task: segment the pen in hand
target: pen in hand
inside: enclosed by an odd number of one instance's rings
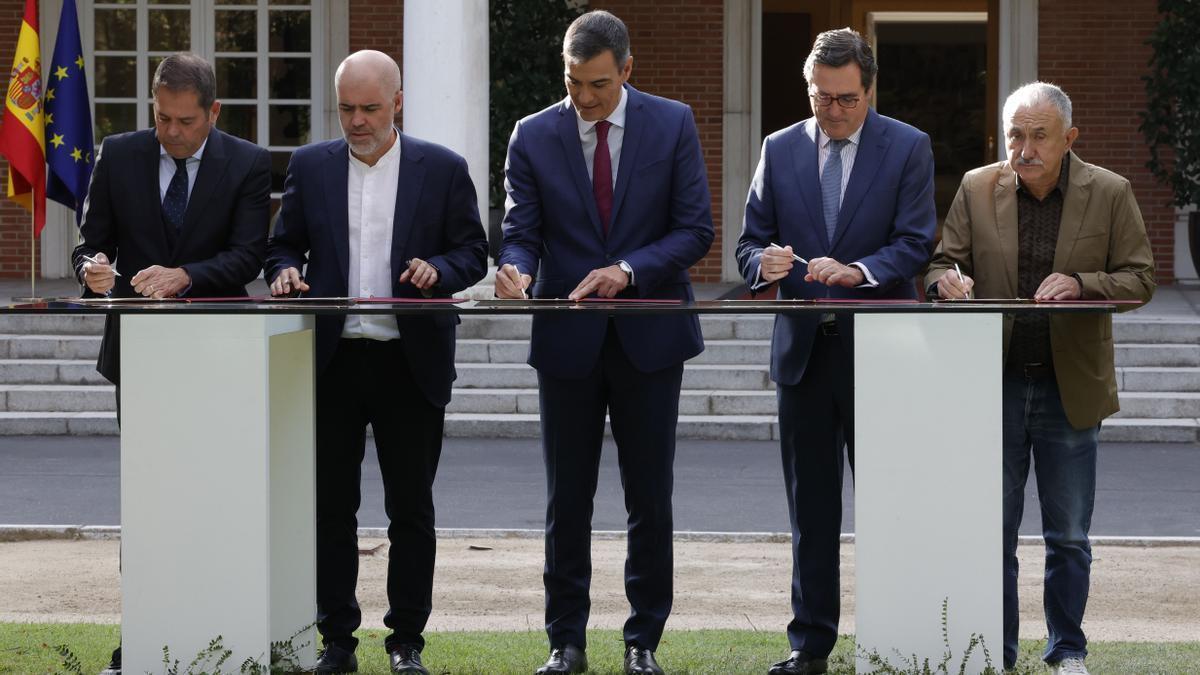
[[[116,268],[109,263],[103,263],[91,256],[85,255],[81,255],[82,258],[87,261],[98,265],[103,264],[107,264],[111,267],[114,277],[120,277],[122,276]]]
[[[964,299],[969,299],[969,293],[966,288],[965,281],[958,264],[955,262],[954,266],[957,276],[958,274],[959,283],[964,295]]]
[[[793,252],[792,258],[799,263],[807,265],[809,261],[798,255]],[[771,241],[770,246],[780,249],[783,249],[784,247]]]

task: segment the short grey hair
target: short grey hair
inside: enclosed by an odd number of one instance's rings
[[[152,95],[156,95],[160,88],[165,88],[174,92],[195,91],[198,96],[200,106],[206,110],[210,109],[216,99],[216,85],[214,69],[210,63],[198,55],[188,52],[179,52],[165,57],[155,70],[151,87]]]
[[[1072,103],[1068,95],[1059,87],[1053,84],[1039,81],[1034,81],[1020,87],[1008,96],[1003,107],[1002,119],[1006,128],[1010,126],[1014,117],[1018,110],[1048,103],[1056,108],[1066,130],[1072,128]]]
[[[814,41],[813,47],[804,64],[804,77],[810,86],[812,83],[814,66],[818,64],[835,68],[844,66],[852,62],[858,65],[861,71],[862,85],[864,90],[870,90],[875,80],[878,70],[878,66],[869,43],[856,31],[848,27],[840,29],[826,31],[819,34]]]
[[[626,25],[618,17],[604,10],[595,10],[581,15],[572,22],[565,33],[563,43],[563,56],[566,63],[576,65],[589,61],[607,51],[612,51],[618,70],[623,69],[630,56],[629,35]]]

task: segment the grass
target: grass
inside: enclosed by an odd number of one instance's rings
[[[763,675],[771,664],[787,655],[788,647],[783,632],[717,631],[667,631],[658,653],[660,663],[670,675],[700,674],[729,675],[744,673]],[[78,624],[30,624],[0,623],[0,675],[31,675],[59,673],[61,661],[53,647],[65,643],[80,660],[85,674],[97,672],[105,665],[120,636],[117,625]],[[529,675],[545,659],[547,648],[543,632],[479,633],[430,633],[424,654],[426,664],[435,675]],[[1200,672],[1200,642],[1172,643],[1139,643],[1097,642],[1090,644],[1089,668],[1095,674],[1181,675]],[[623,648],[618,631],[590,631],[588,654],[593,674],[618,675]],[[382,647],[385,630],[359,630],[360,673],[385,675],[389,668]],[[831,673],[853,673],[852,638],[842,636],[831,658]],[[1040,662],[1041,642],[1023,641],[1018,673],[1046,673]],[[988,645],[995,659],[1000,657],[1000,645]],[[193,655],[172,655],[186,663]]]

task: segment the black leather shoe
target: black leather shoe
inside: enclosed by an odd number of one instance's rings
[[[653,650],[645,649],[633,644],[627,645],[624,658],[624,674],[629,675],[664,675],[664,671],[655,661]]]
[[[389,652],[391,673],[411,675],[429,675],[429,671],[423,666],[420,655],[420,649],[413,645],[401,645],[400,647]]]
[[[119,647],[112,652],[110,662],[106,668],[101,671],[99,675],[121,675],[122,669],[121,648]]]
[[[819,675],[827,672],[827,660],[823,658],[818,658],[799,650],[793,650],[788,659],[772,666],[767,675]]]
[[[320,675],[329,675],[341,673],[355,673],[358,669],[358,664],[354,652],[330,643],[321,652],[317,661],[315,671]]]
[[[586,672],[588,668],[586,655],[583,650],[573,645],[568,645],[552,648],[545,664],[536,670],[536,675],[566,675]]]

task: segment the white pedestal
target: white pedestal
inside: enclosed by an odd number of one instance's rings
[[[234,654],[225,667],[235,670],[247,658],[269,663],[271,642],[292,639],[301,667],[315,664],[316,629],[292,635],[315,621],[315,532],[313,319],[306,316],[129,314],[122,317],[121,458],[122,566],[122,642],[125,673],[160,672],[164,645],[184,667],[218,635]]]
[[[858,314],[855,318],[856,502],[856,632],[859,648],[876,651],[897,667],[913,655],[939,664],[946,649],[942,636],[941,604],[948,599],[948,635],[953,657],[950,670],[955,673],[973,632],[982,635],[998,668],[1002,652],[1002,407],[1002,319],[1000,314],[896,314]],[[985,665],[982,650],[977,648],[968,666],[968,673],[980,673]],[[865,659],[858,658],[857,672],[872,672]]]

